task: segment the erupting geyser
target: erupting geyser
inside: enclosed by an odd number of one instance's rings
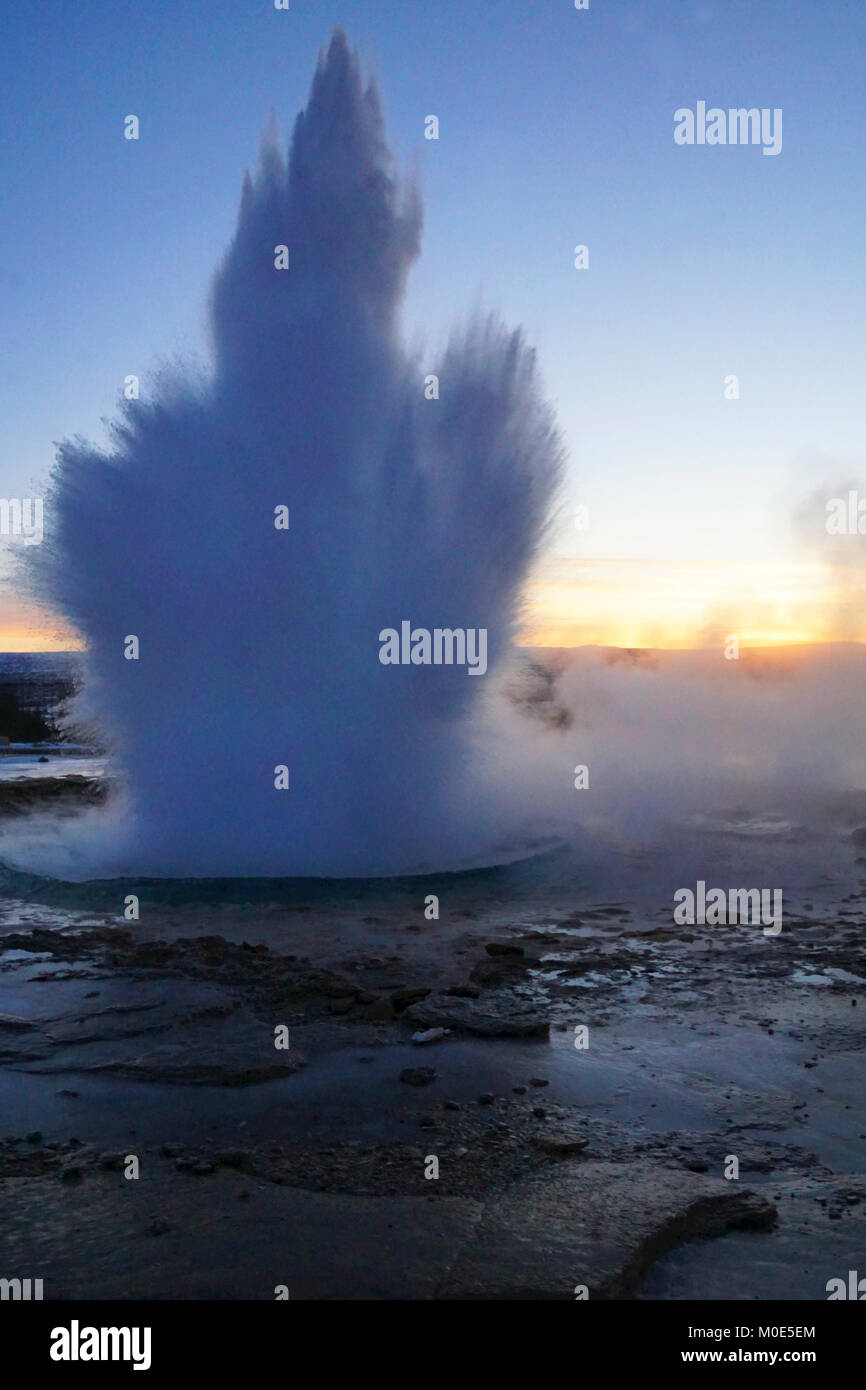
[[[108,454],[77,442],[61,447],[47,511],[45,544],[33,562],[41,596],[74,623],[87,641],[87,678],[80,705],[100,726],[126,797],[88,846],[89,872],[182,875],[355,875],[449,866],[478,843],[478,825],[468,808],[484,774],[470,718],[509,649],[525,574],[547,525],[562,456],[555,425],[536,385],[533,356],[518,334],[486,319],[455,335],[438,365],[409,359],[397,321],[407,274],[419,251],[420,198],[393,173],[376,89],[364,86],[358,57],[338,31],[318,66],[308,106],[297,120],[287,165],[272,130],[265,138],[257,175],[244,181],[238,229],[213,289],[214,366],[208,382],[161,377],[156,398],[124,403]],[[414,629],[485,632],[487,674],[472,680],[465,664],[382,664],[380,633],[409,621]],[[425,377],[437,373],[441,399],[426,399]],[[289,790],[275,789],[275,767],[289,768]],[[139,660],[124,655],[128,636],[139,638]],[[289,530],[274,524],[278,508],[289,508]]]

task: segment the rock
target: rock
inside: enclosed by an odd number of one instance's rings
[[[476,964],[471,971],[471,979],[478,984],[480,993],[481,988],[492,990],[501,986],[506,981],[506,975],[503,963],[497,963],[489,959],[485,959]]]
[[[214,1156],[214,1160],[217,1165],[240,1169],[249,1167],[252,1156],[250,1150],[241,1148],[228,1148],[217,1152]]]
[[[407,1068],[402,1071],[399,1076],[400,1081],[416,1087],[430,1084],[436,1079],[438,1074],[434,1068],[427,1066],[414,1068]]]
[[[513,1094],[518,1095],[523,1095],[527,1094],[527,1087],[523,1085],[517,1085],[512,1088]]]
[[[25,1031],[33,1029],[36,1026],[30,1021],[15,1015],[0,1013],[0,1030],[13,1031]]]
[[[547,1110],[543,1107],[534,1107],[532,1113],[535,1118],[542,1119],[546,1118],[547,1114]]]
[[[113,1171],[122,1171],[125,1165],[125,1154],[117,1152],[103,1152],[98,1155],[97,1160],[98,1166],[104,1170]]]
[[[505,942],[494,942],[486,943],[485,948],[488,955],[492,957],[509,957],[522,959],[525,954],[523,948],[513,943]]]
[[[372,1022],[390,1022],[395,1016],[395,1009],[390,999],[380,998],[363,1009],[363,1018]]]
[[[733,1183],[658,1168],[650,1163],[620,1164],[568,1159],[510,1187],[487,1204],[479,1222],[436,1294],[443,1299],[574,1299],[575,1285],[586,1285],[591,1300],[629,1297],[648,1266],[663,1253],[688,1239],[718,1235],[733,1228],[766,1228],[776,1220],[775,1204]]]
[[[547,1037],[549,1033],[549,1019],[541,1014],[527,1001],[506,993],[501,995],[488,995],[477,1001],[444,994],[433,996],[410,1006],[406,1011],[408,1016],[426,1028],[441,1026],[456,1031],[490,1037]]]
[[[556,1156],[570,1156],[584,1151],[588,1146],[588,1139],[578,1135],[551,1131],[540,1133],[534,1136],[532,1142],[535,1147],[543,1152]]]
[[[424,987],[415,987],[413,988],[401,988],[393,992],[390,996],[390,1001],[395,1012],[400,1013],[412,1005],[427,998],[431,991]]]
[[[754,1153],[750,1151],[745,1154],[741,1154],[741,1165],[745,1171],[752,1171],[766,1174],[774,1172],[777,1166],[772,1156],[761,1152]]]
[[[484,1106],[488,1106],[493,1104],[495,1100],[495,1096],[490,1093],[485,1093],[478,1096],[478,1104]]]
[[[295,1046],[285,1050],[275,1050],[272,1034],[257,1021],[239,1010],[231,1018],[210,1022],[197,1022],[162,1035],[150,1048],[142,1048],[140,1039],[131,1041],[133,1046],[111,1060],[93,1065],[92,1071],[170,1083],[234,1087],[250,1085],[290,1075],[304,1065],[304,1057]]]
[[[187,1172],[202,1176],[215,1174],[216,1166],[213,1161],[192,1156],[178,1158],[175,1163],[175,1169],[180,1172]]]
[[[545,1087],[549,1085],[549,1080],[537,1077],[532,1077],[530,1080],[530,1085],[537,1088]]]
[[[418,1045],[424,1045],[433,1043],[447,1036],[450,1030],[441,1027],[437,1027],[428,1030],[415,1033],[412,1036],[412,1043]]]
[[[107,787],[103,779],[86,777],[76,774],[68,775],[13,779],[0,784],[0,811],[4,814],[20,814],[53,801],[78,803],[79,799],[87,803],[102,802],[105,798]]]
[[[587,1283],[591,1298],[630,1296],[649,1262],[679,1242],[744,1224],[767,1224],[775,1208],[730,1190],[742,1185],[659,1168],[657,1163],[605,1164],[587,1157],[541,1160],[539,1172],[512,1188],[496,1186],[485,1200],[430,1194],[430,1185],[401,1158],[401,1169],[415,1181],[415,1196],[362,1196],[259,1182],[253,1187],[225,1170],[202,1187],[163,1159],[148,1205],[140,1207],[147,1194],[107,1173],[90,1172],[82,1189],[34,1175],[0,1183],[0,1226],[7,1269],[36,1269],[70,1300],[254,1299],[274,1283],[274,1250],[291,1274],[292,1299],[554,1298],[573,1302],[575,1284]],[[479,1144],[455,1137],[440,1150],[444,1170],[458,1176],[466,1161],[471,1179]],[[147,1235],[148,1223],[166,1217],[172,1232],[163,1242]],[[750,1237],[756,1263],[763,1259],[761,1235]],[[422,1147],[430,1137],[412,1125],[408,1131]],[[825,1233],[841,1232],[847,1223],[826,1222]]]
[[[329,1002],[328,1007],[329,1013],[336,1015],[344,1015],[350,1012],[353,1007],[355,1002],[352,996],[341,996],[332,998]]]
[[[160,1152],[163,1156],[171,1158],[179,1158],[185,1151],[185,1145],[176,1143],[165,1143],[160,1146]]]
[[[43,1141],[43,1134],[39,1131],[34,1131],[27,1134],[26,1137],[27,1142],[34,1145],[40,1145]]]
[[[78,1183],[82,1181],[83,1175],[83,1170],[80,1166],[74,1165],[68,1165],[61,1169],[59,1175],[61,1181],[65,1183]]]
[[[165,1220],[161,1218],[156,1218],[150,1224],[148,1228],[148,1234],[155,1236],[159,1236],[168,1233],[171,1229],[170,1224]]]

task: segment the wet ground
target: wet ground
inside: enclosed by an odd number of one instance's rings
[[[56,1297],[91,1296],[115,1286],[121,1296],[272,1297],[280,1268],[295,1297],[569,1297],[585,1282],[592,1297],[825,1299],[826,1282],[864,1264],[866,1116],[862,1083],[866,1004],[862,943],[866,906],[857,842],[835,842],[824,872],[768,878],[792,846],[762,829],[758,881],[792,883],[778,937],[753,926],[675,925],[670,886],[695,881],[646,853],[577,859],[571,851],[494,872],[382,884],[53,884],[6,871],[0,908],[0,1210],[7,1248],[2,1260],[45,1280]],[[717,834],[706,878],[720,883],[733,861],[743,871],[743,846]],[[353,1232],[351,1253],[335,1249],[335,1226]],[[129,893],[139,897],[139,920],[123,919]],[[431,893],[438,898],[438,920],[424,914]],[[278,1029],[288,1029],[288,1048],[274,1046]]]

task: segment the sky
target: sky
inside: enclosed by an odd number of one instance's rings
[[[482,306],[527,329],[564,433],[570,459],[558,526],[527,585],[524,640],[541,645],[712,646],[733,632],[752,645],[861,636],[840,622],[839,585],[850,581],[849,566],[828,563],[820,536],[797,521],[805,498],[834,493],[864,477],[864,281],[861,244],[866,198],[864,67],[866,9],[861,0],[594,0],[578,12],[572,0],[292,0],[287,12],[267,0],[90,0],[83,6],[21,0],[6,15],[0,74],[0,498],[43,496],[57,441],[78,435],[101,441],[125,378],[179,357],[208,361],[207,299],[210,279],[233,234],[243,170],[253,162],[271,107],[286,137],[308,91],[316,56],[336,23],[343,24],[380,80],[391,145],[401,166],[417,169],[426,205],[424,244],[406,301],[406,336],[434,356],[455,323]],[[782,109],[782,152],[767,157],[759,146],[677,145],[674,112],[708,106]],[[14,574],[21,540],[0,538],[0,650],[73,646],[75,636],[33,610]],[[140,140],[122,138],[128,114],[140,118]],[[424,140],[425,117],[439,117],[440,139]],[[575,246],[589,247],[589,268],[575,269]],[[729,377],[738,377],[739,399],[725,398]]]

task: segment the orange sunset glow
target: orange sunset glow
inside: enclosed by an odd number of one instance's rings
[[[570,647],[589,645],[665,649],[687,649],[717,646],[733,633],[744,646],[762,647],[863,639],[862,629],[840,621],[834,572],[816,562],[702,560],[548,557],[540,562],[526,588],[524,621],[518,637],[519,646]],[[71,626],[26,604],[7,588],[0,606],[0,651],[67,651],[81,649],[84,643]]]

